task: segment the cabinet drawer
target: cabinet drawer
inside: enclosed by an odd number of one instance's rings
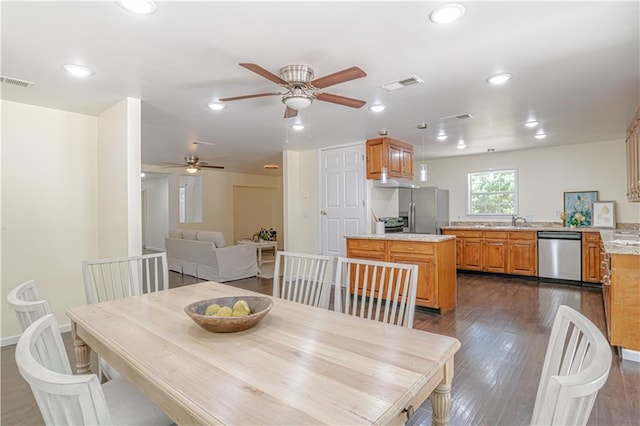
[[[457,237],[464,238],[482,238],[484,232],[480,231],[468,230],[449,230],[449,231],[445,233],[451,235],[456,235]]]
[[[512,231],[514,232],[509,232],[509,239],[512,240],[536,240],[537,238],[537,233],[534,231]]]
[[[397,241],[389,241],[389,253],[398,253],[425,254],[429,255],[434,253],[434,243],[429,243]]]
[[[485,231],[484,234],[484,238],[489,239],[502,239],[506,240],[508,237],[508,232],[504,231]]]
[[[591,242],[598,243],[600,240],[600,234],[597,232],[583,232],[582,236],[582,240],[586,242]]]
[[[385,241],[378,240],[360,239],[347,239],[347,249],[359,250],[376,251],[385,251]]]

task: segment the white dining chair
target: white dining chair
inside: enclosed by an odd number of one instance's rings
[[[19,285],[10,292],[7,296],[7,300],[9,305],[16,315],[20,324],[21,330],[23,331],[36,320],[47,314],[52,313],[48,300],[41,299],[38,292],[36,284],[34,280],[29,280]]]
[[[413,329],[418,271],[417,265],[395,263],[362,259],[339,257],[337,261],[336,272],[336,280],[334,288],[334,310],[351,315],[384,322]]]
[[[168,289],[168,270],[166,252],[127,257],[83,261],[82,266],[87,303],[95,303],[114,300],[120,298],[126,297]]]
[[[168,289],[168,268],[166,252],[127,257],[101,259],[82,262],[82,266],[86,299],[88,304],[104,302],[137,295],[164,290]],[[116,370],[99,357],[99,375],[109,379],[119,376]]]
[[[607,340],[600,331],[588,318],[567,306],[560,305],[551,332],[538,389],[531,424],[535,425],[585,425],[590,415],[598,392],[607,380],[612,361],[611,348]]]
[[[276,254],[273,283],[273,296],[303,304],[328,309],[330,301],[334,262],[334,257],[322,255],[278,251]]]
[[[15,354],[16,362],[20,373],[30,386],[46,425],[169,425],[173,423],[159,408],[143,395],[129,382],[122,378],[113,379],[101,385],[96,375],[73,375],[55,317],[51,313],[37,320],[24,331],[17,344]]]

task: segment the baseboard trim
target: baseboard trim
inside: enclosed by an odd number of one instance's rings
[[[0,347],[3,347],[11,345],[16,344],[20,336],[21,335],[15,335],[17,336],[12,336],[0,339]],[[60,325],[59,328],[60,333],[70,332],[71,330],[70,324],[63,324],[65,325]]]

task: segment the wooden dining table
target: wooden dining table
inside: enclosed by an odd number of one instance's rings
[[[259,295],[253,292],[214,282],[206,282],[107,302],[69,308],[67,315],[71,320],[78,374],[90,372],[90,357],[92,349],[135,385],[179,425],[329,424],[334,425],[379,424],[402,424],[431,395],[433,410],[433,424],[447,424],[449,419],[454,360],[461,343],[455,338],[378,322],[275,298],[272,309],[264,319],[253,328],[235,333],[212,333],[198,326],[184,311],[185,306],[195,301],[228,296]]]

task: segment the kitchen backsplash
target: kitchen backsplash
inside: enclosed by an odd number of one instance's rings
[[[487,227],[496,226],[511,226],[511,222],[491,221],[450,221],[450,226],[489,226]],[[562,222],[537,222],[533,221],[528,223],[528,227],[533,228],[563,228]],[[640,230],[640,223],[616,223],[616,229],[625,230]]]

